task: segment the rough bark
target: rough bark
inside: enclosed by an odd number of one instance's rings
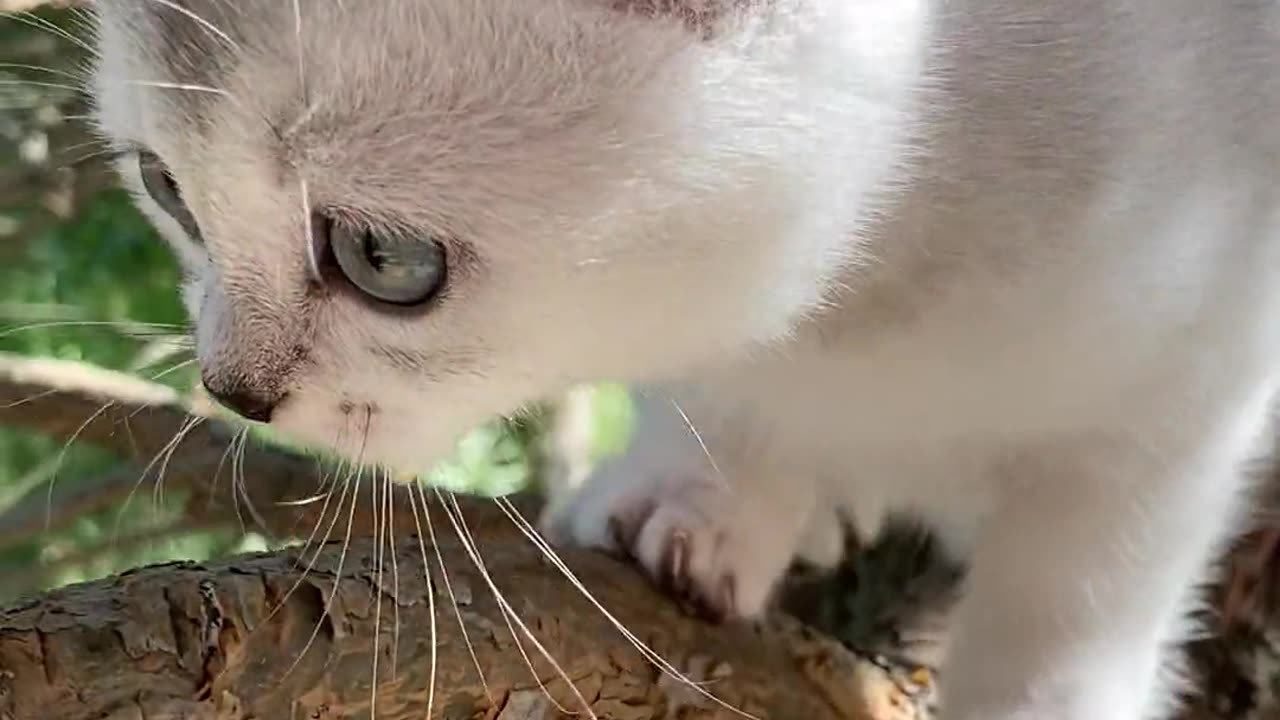
[[[459,614],[455,613],[432,548],[425,548],[435,586],[432,611],[420,548],[414,539],[398,544],[393,555],[379,552],[369,540],[354,543],[344,558],[338,545],[325,547],[318,557],[298,551],[208,565],[181,564],[143,569],[112,580],[61,589],[0,613],[0,717],[10,720],[329,718],[370,717],[374,701],[380,720],[422,720],[435,692],[431,718],[559,718],[556,701],[568,711],[581,711],[584,699],[596,716],[618,720],[675,717],[740,717],[659,670],[527,544],[468,511],[490,577],[531,634],[510,626],[484,577],[453,539],[439,542]],[[615,616],[678,669],[726,703],[760,717],[810,720],[863,717],[853,682],[856,662],[839,647],[786,623],[759,630],[714,628],[686,617],[621,566],[602,556],[577,553],[565,557],[577,575]],[[439,505],[432,511],[437,523],[445,517]]]

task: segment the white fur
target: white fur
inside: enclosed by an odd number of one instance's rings
[[[1207,563],[1238,517],[1243,463],[1258,448],[1280,361],[1277,134],[1274,6],[1204,4],[1198,0],[1066,1],[779,0],[725,21],[706,39],[673,20],[623,16],[595,0],[402,0],[308,4],[300,29],[282,3],[242,31],[224,99],[190,111],[166,92],[125,82],[157,71],[147,34],[130,26],[126,0],[104,1],[98,91],[103,130],[116,140],[147,144],[170,163],[207,238],[207,251],[189,247],[142,193],[139,200],[192,259],[203,368],[285,378],[291,394],[273,421],[285,432],[390,465],[427,466],[477,421],[592,379],[636,382],[642,419],[630,453],[598,469],[582,492],[546,518],[547,529],[574,542],[610,546],[610,518],[640,520],[632,549],[650,573],[662,575],[674,537],[687,544],[690,589],[731,615],[761,612],[776,579],[797,553],[828,564],[836,556],[841,511],[872,527],[885,507],[907,507],[925,516],[974,563],[944,672],[946,720],[1127,720],[1162,715],[1172,694],[1160,679],[1164,649],[1186,631],[1183,615]],[[465,243],[476,264],[455,274],[447,301],[420,318],[387,317],[346,296],[304,301],[306,205],[336,204]],[[418,373],[390,368],[369,346],[409,347],[420,353]],[[297,342],[310,351],[298,367],[272,364]]]

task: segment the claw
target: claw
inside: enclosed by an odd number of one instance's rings
[[[735,613],[735,609],[737,605],[736,592],[737,594],[737,585],[736,576],[732,574],[727,574],[722,579],[720,585],[720,604],[719,621],[723,622],[729,620]]]
[[[671,536],[663,562],[661,583],[678,597],[684,597],[689,594],[691,581],[689,574],[690,536],[682,531],[674,531]]]

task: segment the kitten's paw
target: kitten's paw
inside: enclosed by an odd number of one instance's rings
[[[633,559],[657,583],[689,609],[715,621],[756,618],[764,611],[776,581],[782,577],[797,549],[803,522],[785,505],[731,487],[722,478],[697,476],[635,483],[633,479],[590,484],[545,523],[558,541],[601,549]]]
[[[611,516],[609,520],[612,544],[640,564],[654,581],[691,611],[716,622],[758,615],[762,611],[772,584],[777,579],[770,568],[760,566],[736,547],[742,543],[735,528],[717,520],[714,505],[725,503],[723,498],[700,501],[652,502]]]

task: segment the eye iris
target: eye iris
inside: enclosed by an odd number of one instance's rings
[[[394,234],[381,234],[340,221],[326,220],[330,246],[337,265],[347,280],[365,295],[382,302],[408,306],[421,304],[435,296],[443,285],[446,277],[446,261],[443,246],[433,239],[422,239]]]

